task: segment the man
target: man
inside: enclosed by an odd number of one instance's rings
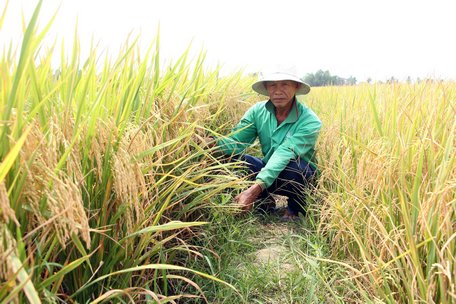
[[[249,170],[255,178],[255,183],[236,197],[236,201],[244,211],[251,210],[255,202],[265,200],[272,193],[288,196],[288,206],[282,220],[294,220],[298,218],[298,212],[305,213],[303,206],[305,202],[303,190],[313,179],[316,173],[315,150],[315,145],[322,123],[314,112],[296,99],[296,95],[306,95],[310,90],[310,86],[304,82],[291,71],[278,71],[266,75],[252,85],[252,89],[258,93],[269,97],[269,100],[257,103],[246,112],[234,130],[233,135],[223,138],[218,138],[215,143],[221,151],[228,155],[241,155],[240,159],[246,162]],[[249,155],[242,155],[245,149],[253,143],[257,137],[259,140],[264,159],[257,158]]]

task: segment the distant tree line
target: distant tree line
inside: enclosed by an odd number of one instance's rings
[[[305,82],[312,86],[317,86],[340,85],[355,85],[357,82],[356,78],[351,76],[348,78],[343,78],[335,75],[331,75],[329,71],[318,70],[317,72],[313,73],[308,73],[303,79]]]
[[[327,86],[352,85],[356,85],[358,82],[356,78],[352,76],[345,78],[340,77],[336,75],[331,75],[328,70],[324,71],[321,69],[314,73],[307,73],[304,77],[300,78],[305,82],[314,87],[323,86]],[[409,84],[427,82],[442,82],[445,80],[438,78],[412,78],[411,76],[407,76],[406,78],[401,80],[393,76],[389,77],[384,80],[374,80],[369,77],[363,81],[368,84],[374,83],[381,84],[389,84],[402,83],[404,82]],[[258,73],[250,73],[249,75],[252,77],[258,77]]]

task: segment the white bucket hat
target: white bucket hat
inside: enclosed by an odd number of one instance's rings
[[[300,85],[295,95],[303,95],[308,94],[310,90],[310,86],[306,83],[301,80],[296,74],[296,68],[292,67],[287,68],[277,68],[275,72],[260,73],[259,80],[252,85],[252,89],[256,92],[263,95],[269,96],[268,92],[265,85],[266,81],[277,81],[290,80],[299,83]]]

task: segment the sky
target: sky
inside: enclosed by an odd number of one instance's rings
[[[39,20],[42,28],[58,8],[57,16],[44,43],[64,40],[69,51],[77,20],[77,27],[83,55],[89,51],[92,39],[99,44],[99,49],[114,55],[130,36],[140,35],[140,45],[146,47],[152,43],[160,26],[160,56],[165,60],[174,60],[186,50],[191,42],[191,51],[196,54],[203,50],[207,52],[206,65],[213,66],[220,64],[227,73],[241,69],[247,72],[260,72],[278,64],[295,65],[300,76],[322,69],[341,77],[355,76],[358,81],[371,80],[384,80],[393,77],[404,81],[409,75],[412,79],[435,78],[456,80],[456,0],[344,0],[280,0],[276,1],[264,0],[211,0],[44,0]],[[0,30],[0,55],[11,41],[17,46],[22,36],[22,15],[28,21],[38,0],[10,0],[3,26]],[[7,0],[0,0],[0,11],[4,8]]]

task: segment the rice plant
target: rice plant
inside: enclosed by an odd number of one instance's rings
[[[455,155],[456,107],[456,84],[451,82],[427,81],[415,84],[392,84],[362,85],[354,87],[334,87],[314,90],[312,97],[313,106],[318,108],[325,126],[319,145],[322,174],[320,183],[324,204],[321,216],[321,231],[331,239],[334,259],[347,265],[348,280],[355,282],[361,299],[391,303],[452,303],[456,298],[455,240],[456,206],[456,159]]]
[[[231,167],[198,146],[193,139],[194,134],[221,130],[225,126],[220,121],[228,104],[235,100],[250,98],[240,95],[245,86],[240,72],[224,78],[218,76],[218,69],[206,70],[204,66],[204,51],[192,60],[187,49],[172,65],[161,67],[159,54],[160,38],[158,33],[147,53],[142,54],[135,43],[127,43],[117,58],[99,57],[99,52],[94,46],[88,58],[80,58],[80,44],[76,32],[72,51],[62,50],[60,66],[56,69],[51,66],[51,60],[55,55],[53,45],[47,48],[40,43],[53,22],[46,23],[42,30],[38,25],[40,2],[26,28],[21,46],[3,52],[0,62],[2,78],[0,90],[0,106],[2,115],[0,127],[0,203],[1,207],[0,256],[0,302],[84,302],[124,301],[176,302],[183,298],[204,297],[197,285],[188,278],[192,273],[227,285],[213,276],[185,267],[185,260],[198,253],[191,241],[198,232],[198,226],[206,225],[204,208],[212,205],[211,198],[216,197],[228,187],[234,189],[243,183],[231,171]],[[194,294],[181,294],[175,288],[178,280],[193,287]]]

